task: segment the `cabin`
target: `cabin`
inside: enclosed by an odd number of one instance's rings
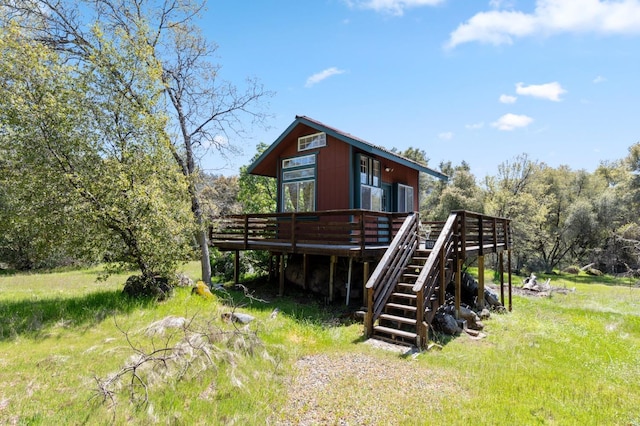
[[[485,253],[499,253],[501,265],[504,252],[510,255],[511,235],[509,220],[462,211],[452,213],[446,222],[426,222],[419,219],[420,191],[420,173],[446,181],[447,176],[413,160],[305,116],[297,116],[291,124],[248,169],[248,173],[275,178],[277,183],[277,211],[269,214],[248,213],[220,218],[210,234],[210,244],[222,251],[233,251],[237,255],[234,280],[238,281],[239,251],[262,250],[271,253],[275,262],[280,294],[284,294],[286,284],[295,284],[323,295],[331,302],[339,298],[347,304],[360,304],[366,308],[365,331],[367,335],[399,343],[419,346],[425,343],[429,326],[438,307],[444,303],[446,286],[457,281],[455,295],[459,296],[460,277],[464,262],[474,257],[480,265]]]

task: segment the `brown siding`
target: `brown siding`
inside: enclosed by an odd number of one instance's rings
[[[349,177],[350,167],[349,161],[350,157],[350,146],[343,142],[327,136],[327,146],[320,149],[318,154],[317,187],[317,210],[350,209],[349,197],[350,191],[349,185],[350,181]]]

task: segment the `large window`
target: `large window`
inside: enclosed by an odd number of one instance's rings
[[[383,209],[383,191],[381,187],[380,168],[380,162],[372,158],[362,155],[360,157],[360,208],[369,210],[382,211]]]
[[[397,212],[413,212],[414,210],[413,191],[413,187],[407,186],[406,185],[398,184],[398,188],[397,193],[398,197]]]
[[[282,212],[292,212],[315,211],[316,187],[316,169],[315,167],[316,159],[315,155],[307,155],[286,159],[282,161]]]

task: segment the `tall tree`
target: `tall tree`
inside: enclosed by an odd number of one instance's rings
[[[148,114],[163,114],[169,118],[165,128],[171,154],[188,182],[188,189],[200,252],[203,280],[209,284],[211,275],[206,227],[197,183],[200,170],[198,160],[207,150],[213,149],[223,153],[235,150],[231,139],[243,136],[246,120],[253,124],[262,124],[267,115],[261,109],[261,101],[270,95],[256,80],[248,79],[244,91],[219,77],[219,66],[209,62],[217,48],[203,37],[194,21],[205,4],[191,0],[141,0],[133,2],[126,0],[100,0],[83,2],[81,8],[74,1],[40,0],[17,0],[9,5],[11,13],[29,16],[33,20],[41,23],[37,37],[86,65],[102,67],[118,85],[113,89],[125,94],[128,101],[147,109]],[[124,55],[126,46],[136,46],[144,50],[145,62],[134,61],[139,73],[123,72],[113,55]],[[166,103],[150,105],[143,100],[159,94],[165,96]],[[113,41],[126,40],[124,44]]]
[[[54,208],[75,224],[82,224],[87,247],[110,249],[112,260],[135,264],[147,280],[159,275],[167,276],[186,255],[189,245],[185,224],[190,223],[185,196],[186,186],[167,149],[169,143],[163,130],[164,120],[162,116],[149,114],[158,98],[139,96],[137,102],[131,102],[126,92],[114,90],[112,66],[118,65],[119,73],[133,75],[140,71],[128,67],[134,59],[145,61],[144,49],[125,43],[121,47],[139,54],[121,57],[112,54],[109,65],[98,62],[92,67],[85,67],[52,50],[14,25],[1,26],[0,43],[3,59],[0,69],[0,123],[2,130],[0,137],[0,154],[14,174],[19,195],[29,186],[41,194],[30,203],[43,199],[54,205],[45,211],[47,216],[37,215],[35,209],[30,209],[31,221],[56,221],[50,214]]]

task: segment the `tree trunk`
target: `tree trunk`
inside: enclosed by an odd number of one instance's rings
[[[197,231],[196,238],[200,247],[201,259],[201,265],[202,281],[206,283],[211,288],[211,265],[210,261],[209,252],[208,242],[206,230],[201,229]]]

